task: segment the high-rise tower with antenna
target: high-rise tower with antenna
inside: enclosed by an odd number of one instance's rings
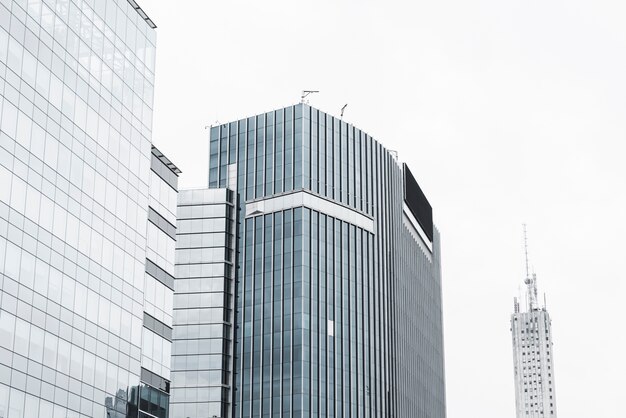
[[[535,273],[530,274],[526,226],[524,223],[524,244],[526,275],[524,281],[526,288],[524,311],[520,310],[520,302],[519,298],[514,298],[514,312],[511,316],[511,326],[513,349],[515,385],[516,397],[516,418],[557,418],[556,404],[553,348],[551,326],[551,320],[545,305],[545,296],[543,308],[539,306],[537,293],[537,277]]]

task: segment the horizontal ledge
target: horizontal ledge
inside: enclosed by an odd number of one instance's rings
[[[374,224],[373,219],[357,211],[350,208],[313,194],[307,191],[298,191],[291,193],[246,203],[246,217],[269,213],[297,207],[306,207],[349,223],[368,231],[374,234]]]

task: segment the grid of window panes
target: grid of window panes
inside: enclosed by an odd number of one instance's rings
[[[137,415],[131,410],[124,411],[121,407],[120,409],[122,413],[119,417],[129,418],[133,418],[136,416],[139,418],[169,418],[169,394],[166,393],[149,385],[143,383],[140,385],[139,396],[139,403],[138,401],[139,411]]]
[[[155,33],[126,0],[1,0],[0,5],[0,263],[0,417],[62,417],[124,416],[120,411],[136,410],[140,365],[150,157]]]
[[[211,128],[209,152],[209,187],[226,187],[228,183],[228,165],[237,163],[238,189],[242,199],[248,201],[304,189],[333,200],[369,215],[373,214],[373,185],[371,181],[372,155],[377,144],[370,136],[346,122],[304,104],[299,104]]]
[[[157,375],[160,380],[170,381],[171,351],[172,343],[171,338],[173,299],[173,285],[175,253],[175,226],[171,223],[176,221],[177,169],[167,168],[159,158],[154,158],[154,147],[151,161],[150,192],[150,214],[147,229],[146,263],[155,266],[163,272],[157,275],[161,280],[153,276],[154,272],[148,266],[144,275],[144,311],[144,327],[142,328],[141,363],[142,368],[150,372],[150,376]],[[142,378],[139,393],[139,417],[148,417],[167,418],[169,407],[169,392],[162,387],[153,387]],[[164,274],[170,277],[170,281],[161,279]],[[149,324],[145,321],[149,317]]]
[[[172,401],[171,418],[202,417],[218,416],[224,418],[231,417],[230,400],[232,360],[232,338],[234,275],[233,267],[234,247],[234,211],[233,192],[225,189],[186,190],[181,192],[178,209],[178,223],[174,312],[174,323],[172,369]]]
[[[445,417],[445,383],[444,376],[443,327],[439,251],[439,235],[435,230],[434,249],[431,262],[426,253],[412,241],[417,239],[406,233],[402,233],[391,239],[398,244],[394,248],[394,265],[397,272],[392,285],[393,293],[393,308],[395,348],[392,361],[395,372],[394,379],[394,394],[397,405],[395,409],[397,416],[426,416]]]
[[[246,417],[265,416],[283,417],[336,416],[368,416],[380,407],[380,383],[370,371],[377,366],[372,326],[374,313],[370,308],[378,295],[381,283],[374,283],[371,273],[373,237],[371,233],[346,222],[306,208],[297,208],[245,219],[245,252],[243,288],[243,299],[241,303],[243,331],[242,341],[240,391],[241,406],[236,408],[236,416]]]
[[[549,314],[544,308],[526,312],[516,313],[511,316],[511,325],[515,372],[516,408],[518,417],[525,416],[542,417],[556,417],[555,386],[551,322]]]

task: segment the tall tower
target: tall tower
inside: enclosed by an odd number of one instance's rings
[[[439,233],[433,224],[433,209],[407,165],[400,164],[394,154],[364,132],[340,119],[302,103],[210,128],[208,190],[182,191],[179,201],[172,369],[171,418],[201,417],[246,418],[365,417],[369,418],[446,417],[445,398]]]
[[[545,305],[540,308],[537,299],[537,278],[535,273],[530,275],[528,261],[528,251],[526,235],[526,225],[524,225],[524,238],[526,269],[526,276],[524,282],[526,286],[526,296],[525,311],[520,311],[520,301],[515,297],[514,302],[514,312],[511,316],[511,330],[512,334],[516,401],[516,418],[553,418],[557,417],[556,403],[552,335],[551,328],[551,320]]]

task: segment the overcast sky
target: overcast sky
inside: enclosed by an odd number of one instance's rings
[[[564,0],[312,1],[192,1],[140,0],[140,4],[158,26],[155,109],[153,142],[182,170],[181,187],[206,186],[208,158],[208,124],[238,119],[298,102],[302,89],[321,90],[309,103],[336,116],[348,102],[344,119],[372,135],[408,163],[434,208],[435,221],[442,235],[444,317],[448,418],[502,418],[515,416],[512,354],[509,319],[524,273],[522,223],[528,224],[531,263],[538,276],[540,293],[545,291],[553,324],[557,409],[562,418],[614,418],[623,414],[626,385],[626,240],[626,1]]]

